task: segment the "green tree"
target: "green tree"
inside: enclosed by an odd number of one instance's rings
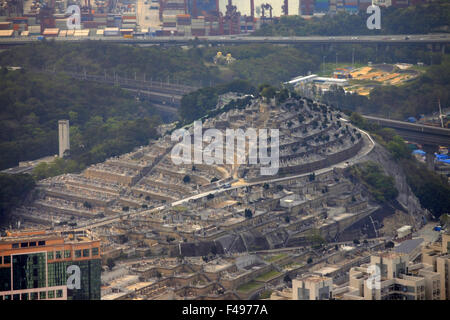
[[[28,174],[19,174],[13,175],[2,173],[0,173],[0,224],[4,223],[9,217],[9,215],[13,209],[23,204],[25,200],[35,186],[35,183],[32,177]]]

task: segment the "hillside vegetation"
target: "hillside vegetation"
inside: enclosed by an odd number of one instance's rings
[[[67,118],[70,122],[71,162],[63,162],[64,171],[75,171],[95,162],[100,162],[108,157],[130,151],[133,147],[147,143],[149,138],[155,137],[155,126],[158,122],[151,105],[136,101],[132,95],[118,88],[72,80],[61,76],[51,77],[24,71],[8,71],[4,68],[0,73],[0,120],[2,124],[0,128],[0,168],[3,169],[17,165],[19,161],[30,160],[58,153],[58,120]]]
[[[394,161],[397,161],[402,168],[406,176],[406,180],[423,207],[429,210],[434,216],[438,218],[442,215],[450,212],[450,187],[446,178],[430,170],[423,164],[417,161],[412,157],[411,152],[402,138],[396,134],[393,129],[383,128],[375,124],[368,122],[357,113],[351,113],[351,122],[364,130],[368,130],[377,141],[389,151]],[[367,172],[361,176],[362,180],[366,179],[367,183],[371,184],[370,181],[374,181],[373,187],[375,187],[375,196],[386,187],[379,183],[380,179],[373,179]],[[380,190],[377,186],[381,187]]]

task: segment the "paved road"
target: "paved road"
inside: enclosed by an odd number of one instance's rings
[[[443,145],[450,146],[450,129],[431,126],[428,125],[416,124],[403,121],[394,120],[371,116],[361,115],[366,119],[381,126],[391,128],[397,131],[399,135],[408,140],[430,145]]]
[[[141,28],[141,30],[145,28],[145,29],[150,28],[155,28],[159,27],[160,23],[159,16],[159,10],[155,9],[150,9],[150,6],[157,6],[158,4],[152,3],[151,0],[137,0],[137,23]],[[144,3],[147,2],[147,4]]]
[[[192,41],[197,40],[213,44],[254,44],[261,43],[284,44],[390,44],[397,45],[420,44],[433,44],[444,45],[450,43],[450,34],[429,34],[425,35],[393,35],[371,36],[338,36],[334,37],[322,36],[292,37],[258,37],[245,35],[225,36],[183,37],[176,36],[156,37],[134,38],[130,39],[121,37],[100,37],[96,36],[84,37],[58,37],[52,38],[56,41],[62,41],[77,42],[89,40],[97,40],[120,43],[147,44],[154,44],[187,45],[192,43]],[[17,45],[26,44],[38,41],[36,37],[17,37],[13,38],[8,38],[0,39],[0,45]]]

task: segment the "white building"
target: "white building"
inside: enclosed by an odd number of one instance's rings
[[[70,150],[69,127],[69,120],[60,120],[58,121],[59,131],[59,157],[63,159],[64,153],[66,150]]]

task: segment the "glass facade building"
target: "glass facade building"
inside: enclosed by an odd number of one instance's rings
[[[0,300],[44,300],[51,299],[100,300],[101,268],[100,241],[89,239],[83,236],[72,236],[67,238],[56,234],[47,234],[43,231],[36,234],[12,235],[0,239]],[[68,280],[72,273],[67,271],[70,266],[78,266],[80,288],[68,286]]]

